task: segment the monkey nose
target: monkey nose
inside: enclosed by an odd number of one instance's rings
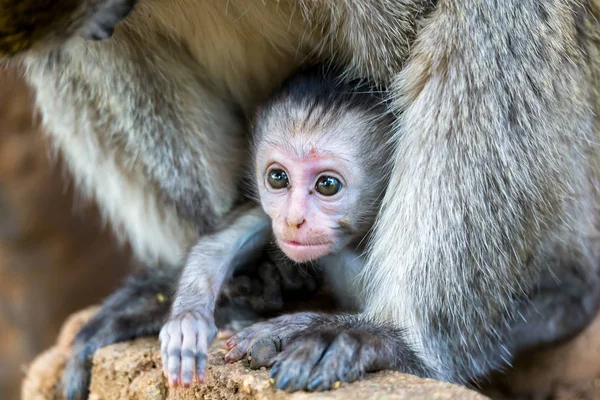
[[[288,227],[297,229],[301,227],[304,224],[305,220],[303,217],[298,217],[300,218],[290,218],[286,219],[286,220]]]

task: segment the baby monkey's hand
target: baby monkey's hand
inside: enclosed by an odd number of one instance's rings
[[[161,352],[164,374],[167,378],[170,386],[175,387],[181,386],[190,387],[194,380],[199,383],[204,383],[208,347],[215,337],[217,332],[213,316],[208,317],[199,312],[191,311],[186,311],[171,316],[161,330],[159,337],[161,344]]]
[[[274,357],[285,347],[291,338],[301,332],[308,327],[317,314],[306,312],[290,314],[285,315],[252,325],[238,333],[229,339],[226,344],[229,351],[225,356],[226,362],[234,362],[248,356],[250,364],[250,368],[255,369],[265,366],[271,366]]]

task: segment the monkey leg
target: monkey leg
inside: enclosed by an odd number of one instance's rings
[[[397,328],[369,323],[356,316],[341,317],[304,313],[286,315],[253,325],[227,340],[228,352],[225,361],[237,361],[248,355],[250,368],[257,369],[263,366],[273,367],[271,375],[279,388],[291,391],[306,389],[311,390],[327,390],[339,382],[350,382],[361,378],[366,372],[383,369],[397,369],[418,375],[425,373],[423,366],[403,340],[404,333]],[[589,323],[597,311],[600,300],[600,280],[598,275],[583,272],[593,269],[592,265],[570,264],[561,259],[554,270],[561,271],[561,276],[545,275],[532,297],[524,303],[520,318],[515,321],[511,334],[516,348],[526,350],[554,344],[574,336]]]
[[[426,366],[423,376],[463,384],[481,378],[510,363],[521,344],[515,333],[518,319],[533,298],[541,278],[554,272],[548,265],[528,263],[548,237],[563,229],[573,236],[571,252],[587,252],[586,243],[576,239],[598,234],[591,224],[597,217],[594,194],[595,178],[588,177],[590,160],[597,150],[589,147],[588,141],[595,142],[597,133],[593,123],[593,108],[587,88],[592,87],[586,75],[592,65],[583,50],[571,53],[553,46],[551,37],[534,33],[543,31],[550,15],[570,47],[584,41],[573,28],[579,18],[597,27],[584,6],[569,9],[563,1],[540,3],[509,0],[503,2],[503,10],[512,9],[510,18],[492,7],[493,2],[460,1],[447,8],[443,2],[420,31],[410,58],[391,90],[403,113],[399,120],[398,150],[394,158],[392,177],[382,205],[365,270],[369,277],[366,313],[379,321],[391,321],[405,329],[412,348]],[[544,81],[553,83],[553,92],[541,90]],[[523,16],[539,5],[534,18],[528,19]],[[582,280],[597,272],[582,269]],[[453,31],[452,40],[445,34]],[[550,335],[562,334],[558,329]]]
[[[169,311],[171,301],[168,297],[174,290],[177,280],[178,272],[173,270],[153,269],[145,269],[134,274],[127,279],[123,286],[107,299],[98,313],[83,327],[74,340],[72,354],[69,359],[61,382],[65,397],[70,400],[81,400],[87,398],[91,374],[92,357],[96,350],[110,344],[135,338],[140,336],[156,334],[160,329]]]

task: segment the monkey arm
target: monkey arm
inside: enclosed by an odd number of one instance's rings
[[[591,145],[595,140],[593,87],[588,80],[595,61],[582,30],[593,28],[598,33],[598,24],[590,14],[591,2],[503,0],[500,13],[497,1],[458,1],[442,1],[417,37],[413,54],[392,88],[401,115],[391,183],[383,201],[365,274],[368,278],[367,314],[379,321],[387,320],[405,328],[412,347],[427,367],[425,375],[455,382],[467,382],[507,363],[513,356],[519,340],[511,334],[522,310],[527,309],[537,282],[551,267],[542,261],[553,248],[553,236],[568,244],[570,254],[585,253],[595,230],[591,221],[595,220],[593,185],[589,180]],[[586,277],[597,267],[595,262],[577,260],[576,267]],[[561,264],[551,271],[562,275],[566,269]]]
[[[203,379],[208,346],[217,333],[214,318],[215,304],[220,294],[224,283],[236,267],[259,256],[270,237],[270,220],[259,206],[248,204],[237,211],[237,216],[232,218],[232,222],[223,229],[213,234],[202,237],[192,249],[183,270],[169,319],[160,332],[161,348],[164,374],[169,378],[170,384],[188,386],[192,383],[194,376],[199,380]]]
[[[131,275],[115,293],[107,298],[98,312],[77,334],[72,345],[72,352],[68,360],[61,382],[65,398],[69,400],[82,400],[87,398],[90,381],[93,355],[97,349],[121,341],[130,340],[137,337],[156,334],[160,329],[168,313],[171,302],[170,295],[176,286],[179,273],[173,269],[168,268],[149,268],[143,269]]]
[[[551,294],[536,290],[547,274],[568,285],[568,275],[590,277],[597,275],[596,236],[595,181],[589,173],[596,168],[593,144],[596,140],[594,86],[589,83],[597,67],[597,50],[581,29],[599,29],[597,19],[590,14],[591,2],[505,0],[499,13],[496,1],[441,1],[418,35],[411,57],[391,89],[401,114],[392,177],[375,230],[372,249],[363,275],[366,279],[366,308],[363,317],[321,316],[302,326],[286,328],[283,322],[263,326],[258,333],[231,342],[254,355],[254,344],[264,345],[263,335],[281,346],[282,352],[270,361],[278,387],[290,390],[329,388],[335,381],[351,381],[374,369],[387,368],[457,383],[469,383],[507,364],[521,347],[543,339],[545,343],[565,335],[561,329],[550,330],[554,314],[572,316],[574,328],[593,314],[582,299],[594,291],[582,283],[559,287]],[[563,295],[577,292],[578,302]],[[530,328],[525,341],[518,333]],[[545,302],[544,295],[553,296],[554,302]]]

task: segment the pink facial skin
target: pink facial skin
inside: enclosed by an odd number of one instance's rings
[[[359,196],[360,178],[356,164],[350,162],[353,156],[338,155],[321,147],[312,146],[305,152],[287,151],[278,146],[265,147],[257,163],[257,181],[263,210],[271,217],[273,231],[278,245],[289,258],[300,263],[316,260],[328,254],[338,252],[351,242],[355,216],[352,212],[358,201]],[[316,188],[318,179],[325,176],[334,177],[341,183],[342,188],[336,195],[328,196],[319,193]],[[269,185],[268,176],[272,170],[283,170],[287,176],[289,184],[285,188],[275,189]]]

